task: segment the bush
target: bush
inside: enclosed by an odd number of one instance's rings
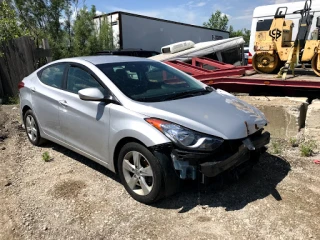
[[[314,151],[317,147],[316,142],[314,140],[310,140],[305,142],[301,144],[300,145],[300,150],[301,156],[306,157],[307,157],[311,156],[314,152]]]
[[[298,147],[299,145],[298,139],[294,138],[290,138],[290,143],[292,147]]]
[[[51,161],[51,158],[48,152],[47,151],[43,153],[42,156],[43,161],[47,162]]]

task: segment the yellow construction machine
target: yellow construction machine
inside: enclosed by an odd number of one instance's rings
[[[313,14],[310,13],[312,1],[308,0],[305,3],[304,9],[293,12],[293,14],[301,14],[301,18],[299,22],[298,31],[295,41],[292,41],[292,31],[294,27],[293,21],[285,19],[287,11],[287,7],[282,7],[278,8],[273,20],[265,21],[258,22],[254,46],[255,54],[252,60],[252,64],[255,70],[261,73],[276,73],[280,70],[278,75],[285,79],[289,69],[294,70],[294,66],[299,63],[302,64],[311,62],[312,70],[320,77],[320,39],[319,35],[320,19],[318,16],[317,20],[316,29],[313,33],[311,39],[308,40],[308,37],[313,18]]]

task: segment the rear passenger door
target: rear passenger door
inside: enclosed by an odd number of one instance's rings
[[[109,119],[109,105],[103,102],[89,101],[84,101],[79,98],[78,91],[87,88],[98,88],[103,94],[107,91],[103,85],[99,80],[90,70],[83,66],[78,64],[71,64],[67,70],[65,86],[65,96],[64,96],[60,113],[61,117],[61,129],[64,135],[65,142],[69,145],[99,160],[105,161],[108,154]]]
[[[66,63],[59,63],[57,64],[50,65],[39,72],[38,73],[38,77],[40,81],[36,81],[31,88],[32,96],[32,105],[40,126],[44,133],[49,136],[58,140],[62,140],[62,134],[61,136],[60,126],[59,109],[60,105],[59,101],[62,97],[64,93],[63,89],[62,91],[64,72],[67,65]]]

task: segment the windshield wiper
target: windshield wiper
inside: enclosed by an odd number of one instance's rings
[[[161,101],[159,99],[159,97],[143,97],[139,98],[133,98],[133,100],[141,102],[157,102]]]
[[[169,97],[163,99],[163,101],[170,100],[180,99],[183,98],[196,96],[201,95],[207,94],[213,91],[214,89],[210,87],[207,87],[203,89],[199,89],[191,91],[187,91],[181,92]]]

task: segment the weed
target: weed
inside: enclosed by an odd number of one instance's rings
[[[298,147],[299,145],[298,139],[294,138],[290,138],[290,143],[292,147]]]
[[[271,146],[272,144],[273,153],[276,154],[280,154],[282,153],[282,149],[281,145],[279,141],[272,141]]]
[[[301,156],[306,157],[307,157],[311,156],[314,152],[314,151],[317,147],[316,142],[314,140],[310,140],[305,142],[301,144],[300,145],[300,150]]]
[[[47,151],[43,153],[42,156],[43,161],[48,162],[52,159]]]

